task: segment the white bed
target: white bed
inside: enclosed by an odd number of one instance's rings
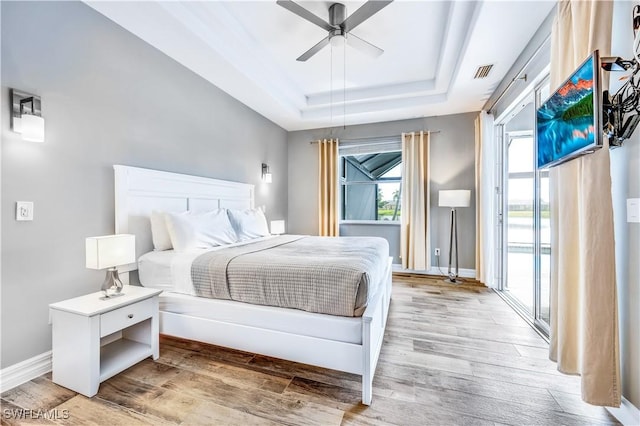
[[[160,333],[208,343],[361,375],[362,379],[362,403],[369,405],[372,398],[372,382],[383,339],[391,293],[391,260],[387,263],[383,281],[371,287],[369,302],[362,317],[343,317],[223,300],[201,298],[189,295],[186,289],[174,293],[175,283],[169,278],[177,265],[184,265],[189,263],[177,261],[171,254],[154,253],[141,261],[154,264],[145,277],[145,282],[153,282],[153,287],[165,289],[160,302]],[[149,218],[152,210],[173,211],[199,211],[223,208],[245,209],[254,207],[254,185],[124,166],[115,165],[115,203],[116,233],[136,234],[136,256],[153,251]],[[131,264],[126,270],[137,270],[137,264]]]

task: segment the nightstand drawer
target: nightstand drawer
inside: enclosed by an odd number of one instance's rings
[[[153,302],[150,298],[142,301],[105,313],[100,316],[100,338],[128,327],[153,316]]]

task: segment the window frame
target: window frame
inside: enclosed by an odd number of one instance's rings
[[[401,201],[402,193],[402,172],[400,177],[382,177],[375,180],[365,181],[346,181],[346,165],[347,161],[346,157],[354,156],[354,154],[339,154],[339,165],[340,207],[340,215],[339,224],[381,225],[400,225],[402,219],[394,220],[383,220],[377,219],[378,215],[378,208],[375,209],[376,220],[366,219],[345,219],[346,207],[346,193],[345,188],[352,185],[375,185],[375,195],[376,193],[375,205],[378,206],[378,185],[386,183],[398,183],[400,192],[399,202],[400,206],[398,210],[402,218],[402,205]],[[401,156],[400,166],[403,162],[401,150],[388,151],[384,150],[379,152],[371,152],[371,154],[375,154],[387,152],[399,152]]]

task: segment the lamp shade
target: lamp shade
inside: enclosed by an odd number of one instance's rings
[[[283,220],[274,220],[270,222],[271,234],[277,235],[284,234],[285,232],[285,221]]]
[[[469,207],[470,203],[470,190],[439,190],[439,207]]]
[[[92,237],[86,238],[86,267],[90,269],[104,269],[128,264],[135,263],[136,259],[135,254],[135,235],[127,234]]]
[[[28,114],[22,114],[20,122],[20,128],[23,140],[27,141],[36,142],[44,142],[45,135],[44,124],[44,119],[39,116]]]

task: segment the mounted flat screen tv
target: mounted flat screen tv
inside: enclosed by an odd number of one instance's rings
[[[602,131],[600,122],[601,112],[601,99],[600,62],[599,53],[596,49],[570,76],[537,110],[536,116],[537,138],[537,168],[548,168],[565,162],[582,155],[590,153],[602,147]]]

